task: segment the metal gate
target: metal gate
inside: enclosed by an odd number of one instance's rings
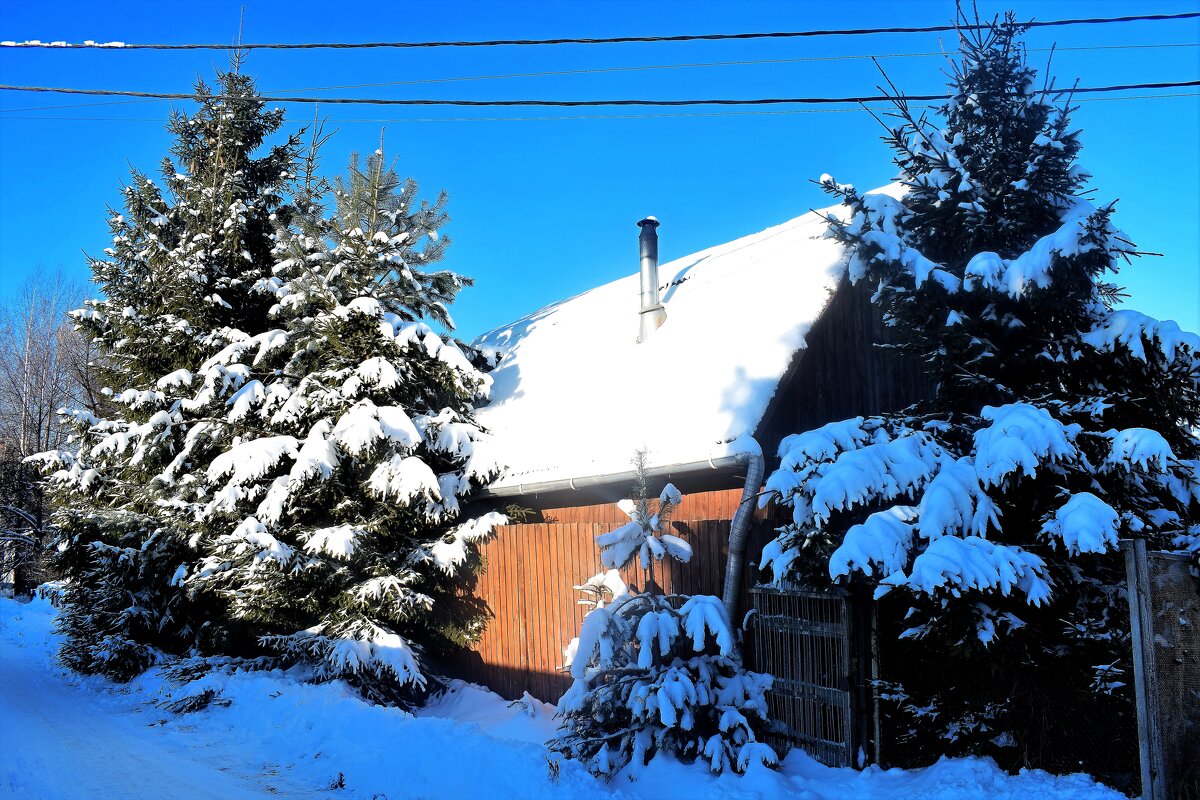
[[[852,612],[850,599],[847,593],[796,590],[782,591],[759,587],[751,591],[754,670],[773,675],[775,679],[768,696],[768,708],[774,734],[786,744],[799,747],[822,763],[840,767],[853,765],[855,748],[854,685],[852,678]]]

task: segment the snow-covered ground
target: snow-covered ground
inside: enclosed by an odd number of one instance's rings
[[[366,704],[341,684],[308,685],[283,672],[212,674],[184,687],[174,686],[156,669],[125,686],[68,673],[54,663],[53,609],[42,600],[27,604],[0,598],[0,796],[37,800],[89,800],[120,797],[129,800],[259,800],[263,798],[320,798],[324,800],[391,800],[429,798],[655,798],[801,798],[805,800],[1004,799],[1115,800],[1123,796],[1082,776],[1055,777],[1037,771],[1009,777],[985,759],[946,760],[921,771],[830,769],[794,751],[777,772],[755,767],[748,775],[711,777],[704,768],[659,758],[633,781],[623,776],[608,784],[595,780],[573,761],[552,764],[542,743],[554,732],[553,707],[534,700],[512,705],[480,687],[460,683],[417,715]],[[213,689],[230,704],[183,715],[169,714],[160,704],[206,690]]]

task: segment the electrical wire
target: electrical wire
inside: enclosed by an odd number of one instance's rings
[[[510,79],[565,76],[715,67],[769,65],[855,60],[881,60],[901,58],[947,56],[945,50],[910,53],[860,54],[805,57],[666,64],[639,65],[486,75],[457,76],[368,83],[321,86],[276,91],[283,93],[306,91],[321,91],[360,88],[369,88]],[[1200,47],[1200,43],[1166,43],[1139,45],[1108,45],[1050,48],[1030,48],[1025,52],[1066,52],[1187,47]]]
[[[294,92],[335,90],[525,78],[564,76],[694,68],[767,65],[850,60],[879,60],[920,57],[946,56],[945,50],[910,53],[857,54],[771,59],[620,66],[488,75],[455,76],[397,81],[347,84],[271,90],[266,93],[290,94]],[[1069,47],[1029,48],[1026,52],[1069,52],[1185,48],[1200,48],[1200,43],[1157,43],[1138,45],[1100,45]],[[158,102],[157,98],[127,100],[0,109],[0,114],[82,107]]]
[[[363,123],[378,124],[413,123],[484,122],[526,122],[588,120],[622,120],[637,119],[781,116],[804,114],[858,113],[879,109],[884,107],[859,105],[845,108],[819,108],[757,110],[749,111],[673,112],[646,114],[604,114],[504,117],[370,118],[332,118],[332,122],[339,124]],[[138,122],[163,123],[162,118],[46,116],[11,115],[0,119],[66,121]],[[1200,97],[1200,92],[1082,98],[1073,102],[1086,103],[1149,100],[1189,97]],[[922,106],[927,109],[935,109],[935,106]]]
[[[369,98],[294,97],[257,95],[246,97],[210,95],[209,99],[231,102],[248,101],[269,103],[348,104],[394,106],[526,107],[662,106],[666,107],[708,105],[738,106],[791,104],[816,105],[881,102],[891,102],[894,98],[887,95],[840,97],[719,98],[664,100],[642,99],[570,100],[526,99],[490,100]],[[82,95],[136,97],[175,100],[196,100],[200,97],[193,93],[147,92],[140,91],[5,85],[0,85],[0,91],[12,91]],[[1035,95],[1087,94],[1142,89],[1179,88],[1200,86],[1200,80],[1125,84],[1095,87],[1075,87],[1068,90],[1054,88],[1033,91]],[[903,95],[908,101],[934,101],[951,99],[951,95],[943,94]]]
[[[143,104],[163,101],[155,99],[129,99],[131,100],[100,101],[81,103],[34,106],[22,107],[7,109],[0,109],[0,114],[50,110],[58,110],[74,108]]]
[[[580,44],[646,43],[770,39],[910,33],[927,33],[991,28],[991,23],[961,25],[954,24],[917,27],[892,27],[722,34],[695,34],[664,36],[637,36],[598,38],[508,39],[474,41],[376,42],[337,43],[163,44],[129,44],[121,42],[104,43],[89,41],[80,43],[28,41],[24,42],[0,41],[0,46],[17,49],[33,48],[66,50],[99,49],[112,51],[131,50],[262,50],[397,48],[438,48],[461,47],[529,46]],[[1018,27],[1031,28],[1155,21],[1174,21],[1200,17],[1200,11],[1177,14],[1134,15],[1103,18],[1080,18],[1018,23]]]

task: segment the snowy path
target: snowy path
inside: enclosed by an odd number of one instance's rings
[[[1081,775],[1053,776],[1037,771],[1008,776],[987,759],[945,759],[923,770],[832,769],[793,750],[777,772],[758,767],[744,775],[711,776],[703,766],[660,757],[635,776],[599,783],[574,761],[551,763],[543,743],[556,731],[555,708],[536,701],[514,706],[483,688],[457,682],[450,691],[415,714],[367,704],[341,682],[313,685],[288,672],[210,672],[187,686],[174,685],[156,668],[123,687],[99,678],[79,678],[54,663],[59,637],[51,631],[55,611],[45,602],[21,603],[0,598],[0,800],[262,800],[266,798],[317,800],[811,800],[1030,800],[1124,800],[1119,794]],[[179,716],[162,711],[159,704],[206,690],[219,694],[229,704]]]
[[[251,773],[237,756],[238,743],[210,744],[169,735],[158,723],[159,717],[152,706],[129,708],[70,681],[69,677],[47,664],[40,642],[24,642],[20,635],[0,641],[0,796],[34,800],[93,800],[116,797],[125,800],[261,800],[265,798],[309,798],[321,795],[287,786],[283,777]]]

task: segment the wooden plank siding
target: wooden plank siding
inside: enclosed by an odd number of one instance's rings
[[[844,279],[829,306],[805,337],[807,347],[798,351],[788,372],[781,381],[756,432],[770,469],[780,441],[788,435],[812,429],[833,421],[898,410],[932,395],[932,384],[919,365],[880,345],[894,341],[894,332],[884,325],[879,309],[870,302],[870,293],[864,285],[854,286]]]
[[[475,587],[475,596],[486,603],[492,616],[481,640],[470,652],[457,659],[454,668],[465,679],[484,684],[506,698],[516,699],[525,691],[545,701],[556,702],[571,682],[563,668],[563,650],[576,635],[589,608],[576,602],[583,596],[573,588],[603,570],[594,537],[613,528],[609,523],[571,522],[504,525],[482,549],[486,566]],[[657,563],[653,572],[656,585],[666,593],[722,595],[730,520],[673,520],[673,534],[690,542],[694,553],[691,563]],[[748,550],[750,562],[743,577],[742,610],[748,608],[748,588],[757,581],[757,555],[771,534],[772,524],[759,520],[752,528]],[[636,562],[620,571],[624,582],[640,591],[646,588],[646,574]]]
[[[517,698],[526,690],[543,700],[556,701],[571,683],[561,670],[563,649],[576,634],[588,607],[576,604],[581,595],[572,588],[602,570],[594,537],[628,520],[611,500],[626,494],[628,486],[491,499],[492,508],[504,508],[509,502],[532,510],[524,523],[505,526],[482,549],[488,567],[476,586],[476,596],[490,608],[493,619],[478,645],[455,663],[462,677],[487,685],[505,697]],[[866,289],[843,281],[779,384],[755,433],[770,470],[777,466],[776,450],[782,438],[835,420],[896,410],[931,394],[931,384],[917,366],[876,345],[891,337]],[[671,479],[686,493],[674,516],[674,533],[689,541],[696,554],[690,565],[655,566],[655,578],[665,592],[722,595],[730,522],[740,500],[745,470],[681,475]],[[746,547],[747,566],[742,581],[742,612],[749,607],[748,589],[759,580],[757,564],[763,545],[774,536],[773,508],[757,514]],[[622,571],[625,582],[642,590],[645,578],[639,567]]]
[[[613,502],[565,506],[561,506],[553,500],[544,505],[535,497],[517,497],[512,500],[518,505],[533,506],[537,517],[536,521],[550,523],[588,523],[623,524],[628,518]],[[741,499],[742,487],[703,492],[692,492],[684,495],[681,503],[674,513],[675,518],[688,520],[731,519]],[[620,490],[626,494],[629,487],[622,486]],[[686,484],[680,484],[680,488],[686,489]]]

